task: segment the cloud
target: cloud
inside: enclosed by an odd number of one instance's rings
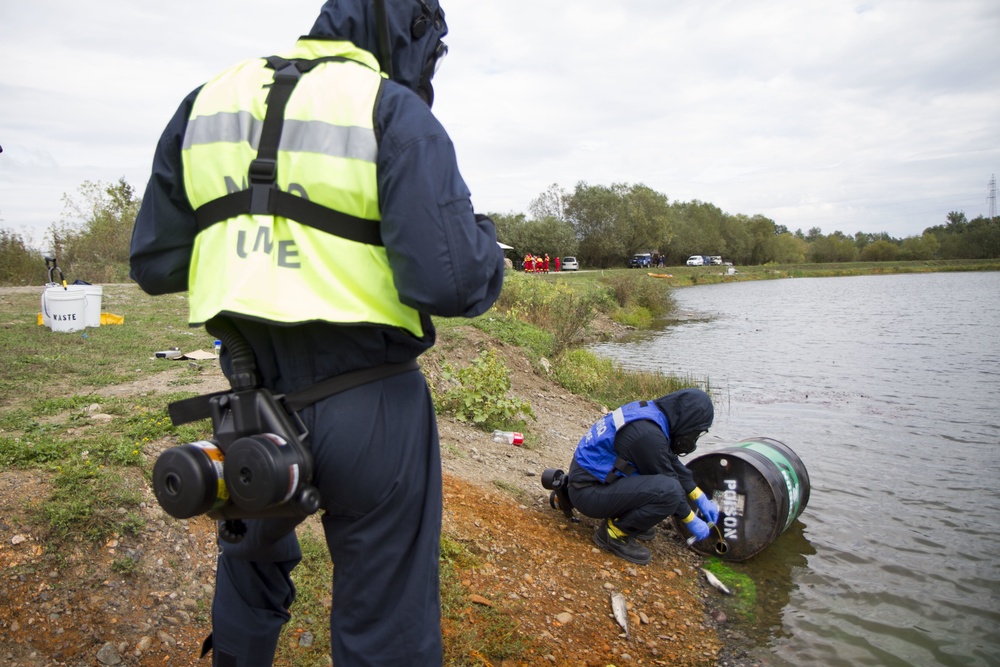
[[[788,227],[914,235],[960,208],[971,217],[985,213],[985,184],[1000,165],[1000,39],[1000,6],[990,0],[875,0],[851,5],[836,1],[763,0],[752,3],[637,0],[621,3],[542,0],[495,3],[445,0],[451,52],[436,80],[436,111],[455,142],[461,168],[479,210],[526,212],[530,201],[554,182],[571,191],[576,183],[642,182],[676,200],[706,200],[731,213],[763,214]],[[285,1],[280,12],[261,0],[140,4],[120,0],[80,3],[35,0],[0,7],[0,53],[33,53],[32,67],[7,67],[0,71],[0,215],[4,223],[52,221],[61,209],[57,196],[105,173],[112,182],[122,175],[142,190],[158,135],[183,95],[236,60],[281,51],[310,28],[321,4],[314,0]],[[26,168],[45,154],[51,162],[43,174]]]
[[[997,34],[1000,22],[987,3],[878,2],[855,8],[832,2],[698,3],[624,3],[611,8],[584,1],[563,13],[551,11],[515,28],[504,17],[534,13],[512,11],[483,22],[490,30],[472,28],[470,48],[490,52],[504,49],[502,41],[517,33],[514,62],[522,62],[519,51],[531,44],[537,76],[524,76],[494,59],[485,71],[508,73],[506,79],[490,75],[488,89],[474,91],[496,101],[504,114],[478,117],[490,137],[508,134],[509,156],[500,159],[493,150],[488,160],[523,164],[517,175],[505,171],[505,179],[571,186],[576,182],[642,181],[674,198],[708,200],[731,212],[763,213],[792,228],[822,223],[826,231],[887,231],[901,237],[940,222],[949,209],[973,203],[968,194],[984,185],[999,153],[984,148],[997,143],[999,124],[989,108],[999,91],[996,47],[986,32]],[[468,147],[483,152],[475,137],[465,136],[476,124],[467,119],[454,134],[461,156]],[[470,95],[467,77],[461,76],[462,88],[448,89],[448,94]],[[550,128],[560,139],[545,141],[539,128]],[[531,136],[529,151],[512,138]],[[544,168],[548,174],[529,177]]]

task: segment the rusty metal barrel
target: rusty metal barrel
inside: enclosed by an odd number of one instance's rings
[[[698,456],[686,463],[699,487],[716,503],[720,510],[718,525],[706,539],[693,543],[691,548],[700,553],[733,561],[741,561],[752,557],[767,547],[791,526],[806,507],[810,493],[810,480],[804,464],[791,448],[774,439],[762,437],[742,440],[732,447]]]

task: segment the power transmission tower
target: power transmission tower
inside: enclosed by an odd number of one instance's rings
[[[997,216],[996,210],[997,188],[995,174],[993,174],[988,184],[988,194],[987,199],[989,206],[989,216],[991,220]]]

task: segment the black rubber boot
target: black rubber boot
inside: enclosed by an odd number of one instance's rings
[[[642,565],[648,564],[652,558],[650,550],[636,543],[633,537],[627,536],[616,538],[609,534],[609,525],[612,521],[608,519],[599,524],[593,535],[595,544],[630,562]]]

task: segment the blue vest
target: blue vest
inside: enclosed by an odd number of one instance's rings
[[[603,483],[608,483],[616,477],[624,477],[627,473],[615,468],[616,461],[619,457],[614,448],[615,435],[624,425],[637,420],[647,420],[655,422],[669,440],[668,422],[664,413],[651,402],[637,401],[621,406],[594,424],[578,444],[574,456],[577,463]],[[631,474],[636,474],[633,465]]]

